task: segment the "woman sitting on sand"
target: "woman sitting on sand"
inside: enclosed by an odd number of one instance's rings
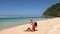
[[[29,27],[24,31],[35,31],[35,26],[32,20],[33,20],[31,17],[30,22],[31,27]]]

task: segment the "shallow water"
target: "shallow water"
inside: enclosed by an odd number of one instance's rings
[[[29,23],[29,19],[31,18],[0,18],[0,28],[10,27],[11,26],[15,26],[20,24]],[[43,20],[47,18],[33,18],[34,23],[36,21],[38,21]]]

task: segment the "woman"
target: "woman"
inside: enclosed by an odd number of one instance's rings
[[[30,18],[30,23],[31,27],[29,27],[24,31],[33,31],[31,32],[35,31],[35,26],[32,20],[34,19]]]

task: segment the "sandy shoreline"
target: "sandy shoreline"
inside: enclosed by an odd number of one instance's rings
[[[24,31],[26,28],[27,26],[28,28],[29,24],[20,25],[13,27],[0,31],[0,34],[60,34],[60,18],[54,18],[45,20],[39,21],[37,21],[38,27],[36,29],[39,31],[31,32],[24,32]]]
[[[7,29],[14,27],[21,25],[29,24],[27,23],[23,23],[21,24],[10,26],[0,28],[0,31]]]

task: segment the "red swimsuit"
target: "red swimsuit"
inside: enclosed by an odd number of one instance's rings
[[[35,31],[35,26],[32,26],[32,30]]]

